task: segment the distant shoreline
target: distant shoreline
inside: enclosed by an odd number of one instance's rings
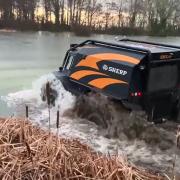
[[[153,1],[145,0],[142,1],[138,0],[129,0],[125,1],[121,0],[115,1],[106,1],[108,2],[92,0],[84,1],[78,0],[60,0],[43,0],[41,1],[37,0],[15,1],[5,0],[0,3],[0,28],[12,28],[17,30],[28,31],[32,30],[36,31],[38,30],[54,32],[70,31],[79,36],[89,36],[94,33],[114,35],[136,35],[159,36],[180,36],[180,18],[179,14],[180,4],[178,0]]]
[[[61,27],[57,28],[59,29],[53,28],[37,28],[39,27],[33,28],[19,28],[5,27],[1,27],[0,30],[0,34],[1,32],[5,33],[22,32],[40,32],[38,31],[47,32],[53,32],[58,33],[65,32],[69,32],[73,33],[78,36],[87,37],[93,35],[91,34],[96,34],[113,35],[131,36],[140,36],[161,37],[180,37],[180,33],[178,33],[178,32],[174,34],[175,33],[159,34],[150,34],[146,31],[142,31],[142,32],[137,30],[137,28],[135,32],[134,32],[128,28],[128,31],[124,31],[126,30],[121,28],[118,32],[118,29],[117,29],[114,31],[109,29],[108,31],[102,30],[93,30],[91,31],[87,28],[89,27],[78,27],[73,29]]]

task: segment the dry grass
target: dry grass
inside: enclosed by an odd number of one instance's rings
[[[163,178],[129,164],[128,162],[116,156],[105,156],[95,152],[89,147],[81,143],[77,140],[69,140],[62,138],[56,136],[32,125],[30,122],[16,119],[7,119],[5,120],[0,120],[0,179],[37,179],[67,179],[65,180],[74,179],[99,179],[114,180],[112,179],[123,180],[139,179],[148,180],[159,180]]]

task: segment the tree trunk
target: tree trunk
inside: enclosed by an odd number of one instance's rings
[[[59,8],[57,7],[56,6],[54,14],[55,16],[55,23],[57,27],[60,25],[60,21]]]
[[[64,0],[62,0],[61,9],[61,24],[64,24]]]
[[[44,0],[44,4],[45,16],[45,22],[47,23],[49,20],[49,9],[48,0]]]

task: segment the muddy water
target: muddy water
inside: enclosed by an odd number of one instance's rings
[[[176,154],[176,162],[175,169],[178,174],[180,167],[180,150],[175,147],[175,135],[177,127],[177,124],[169,122],[159,125],[155,125],[151,123],[147,122],[146,118],[143,112],[132,112],[130,113],[122,108],[119,104],[111,101],[103,96],[95,94],[78,98],[75,97],[64,89],[61,83],[51,74],[42,77],[33,83],[33,87],[31,89],[9,94],[9,95],[3,98],[11,108],[15,109],[16,115],[24,116],[25,112],[25,105],[29,106],[31,120],[43,128],[48,129],[48,109],[46,103],[41,101],[40,92],[41,87],[48,81],[54,82],[52,83],[52,87],[59,92],[55,107],[51,107],[51,131],[57,133],[56,124],[56,114],[58,109],[60,112],[60,128],[59,133],[61,136],[78,138],[82,141],[87,143],[96,150],[105,153],[118,154],[130,160],[137,165],[138,165],[167,173],[172,171],[173,162]],[[97,124],[93,122],[104,122],[99,124]]]

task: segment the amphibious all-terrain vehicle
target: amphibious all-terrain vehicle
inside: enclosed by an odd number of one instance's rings
[[[63,63],[63,66],[59,68],[59,71],[53,73],[61,81],[65,89],[75,94],[82,94],[90,92],[96,92],[101,93],[111,98],[122,102],[127,108],[132,109],[140,108],[146,112],[149,118],[153,120],[163,118],[172,119],[179,122],[180,90],[180,47],[169,45],[125,39],[123,39],[114,43],[110,43],[92,40],[88,40],[80,44],[72,44],[70,49],[68,50]]]

